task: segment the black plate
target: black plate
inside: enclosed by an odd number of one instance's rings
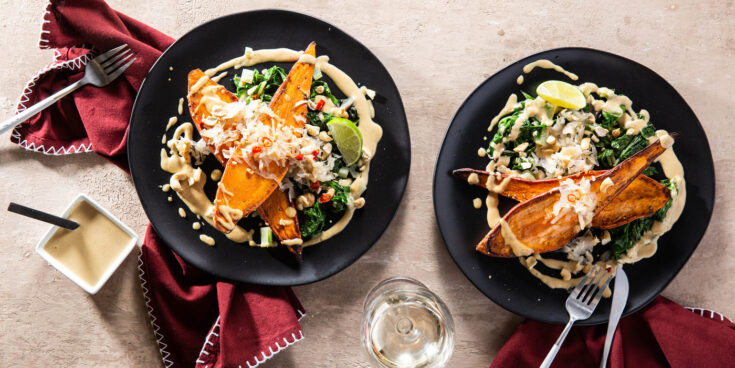
[[[579,83],[587,81],[611,88],[630,97],[636,109],[645,108],[650,112],[653,124],[658,128],[682,134],[673,147],[684,167],[687,193],[686,205],[680,219],[670,231],[660,238],[658,253],[653,257],[625,267],[631,285],[625,316],[644,306],[662,291],[676,275],[694,251],[706,230],[713,210],[715,183],[712,157],[704,131],[692,110],[672,86],[650,69],[633,61],[610,53],[584,48],[562,48],[542,52],[514,63],[489,78],[470,95],[456,113],[443,141],[435,169],[433,193],[436,216],[443,239],[453,259],[474,285],[500,306],[531,319],[554,323],[567,323],[568,317],[565,307],[566,291],[550,289],[535,278],[514,259],[501,259],[484,256],[474,250],[475,244],[489,231],[484,211],[472,208],[472,198],[486,196],[481,188],[470,187],[467,183],[450,177],[449,172],[453,169],[467,167],[484,169],[488,159],[478,157],[477,148],[488,144],[480,138],[488,135],[487,129],[490,119],[500,111],[511,93],[519,94],[521,89],[535,94],[536,85],[548,79],[569,80],[561,74],[550,70],[536,69],[526,76],[522,86],[516,85],[516,77],[521,75],[523,66],[538,59],[548,59],[579,75]],[[592,317],[579,324],[599,324],[607,321],[610,305],[609,298],[601,303]],[[509,208],[510,201],[501,201],[501,210]]]
[[[410,166],[410,139],[404,110],[399,93],[387,70],[369,50],[353,38],[326,22],[297,13],[275,10],[263,10],[234,14],[213,20],[194,29],[175,42],[152,67],[139,92],[132,112],[128,143],[128,155],[132,177],[144,209],[155,229],[165,242],[188,262],[217,276],[238,281],[271,285],[297,285],[317,281],[339,272],[354,262],[375,243],[390,223],[405,190]],[[246,45],[254,49],[283,47],[299,50],[304,49],[310,41],[317,41],[317,55],[328,55],[332,63],[347,73],[360,85],[365,85],[379,93],[374,102],[376,122],[383,127],[384,133],[372,164],[365,207],[357,211],[351,223],[343,232],[322,244],[304,249],[304,264],[298,265],[284,247],[262,249],[232,242],[208,225],[200,232],[215,237],[216,245],[209,248],[198,239],[200,233],[191,229],[192,219],[181,219],[176,208],[184,206],[174,194],[174,203],[167,202],[168,193],[163,193],[158,186],[169,182],[170,175],[159,167],[162,134],[169,117],[175,115],[177,100],[187,92],[187,73],[194,68],[211,68],[225,61],[243,54]],[[233,73],[231,69],[229,75],[220,82],[231,90]],[[212,197],[217,188],[210,180],[205,188]],[[212,169],[219,165],[211,156],[204,166]],[[179,121],[192,121],[186,111]],[[279,64],[288,70],[292,64]],[[257,67],[267,67],[274,63],[265,63]]]

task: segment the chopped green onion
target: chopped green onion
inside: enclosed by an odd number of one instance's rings
[[[259,246],[262,247],[271,247],[276,245],[273,240],[273,234],[271,228],[266,226],[267,227],[261,227],[260,230],[260,241]]]

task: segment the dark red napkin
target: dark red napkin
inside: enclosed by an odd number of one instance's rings
[[[269,358],[275,353],[303,338],[298,319],[304,314],[302,306],[290,288],[265,286],[229,282],[220,280],[187,264],[166,246],[149,225],[145,238],[139,263],[141,284],[155,334],[166,366],[171,362],[177,366],[218,367],[253,367]]]
[[[40,47],[54,49],[54,60],[30,80],[23,92],[17,110],[21,111],[82,77],[85,65],[94,54],[127,43],[136,54],[137,60],[119,79],[105,88],[86,86],[15,128],[10,140],[28,149],[54,155],[90,151],[94,151],[127,170],[128,166],[125,154],[129,119],[135,95],[151,65],[174,40],[152,28],[112,9],[103,0],[50,1],[43,18]],[[303,308],[290,288],[231,283],[214,277],[188,265],[166,246],[149,225],[141,251],[139,267],[141,284],[152,325],[165,366],[230,367],[254,367],[285,347],[303,338],[298,320],[304,314]]]
[[[659,296],[644,309],[621,320],[611,348],[608,368],[634,367],[735,367],[735,324],[720,314],[700,309],[687,309],[666,298]],[[564,326],[526,320],[517,329],[492,362],[491,367],[538,367],[562,331]],[[607,326],[603,325],[573,327],[551,367],[599,367]]]
[[[135,95],[150,67],[160,55],[174,40],[167,36],[125,15],[115,11],[102,1],[50,1],[44,13],[39,45],[43,49],[54,49],[54,60],[39,72],[29,81],[20,98],[17,111],[21,111],[77,80],[82,78],[86,64],[93,55],[89,49],[106,50],[127,43],[135,53],[137,60],[118,80],[102,89],[86,86],[15,128],[10,140],[28,149],[54,155],[88,151],[92,150],[108,158],[120,167],[127,169],[125,154],[129,118]]]

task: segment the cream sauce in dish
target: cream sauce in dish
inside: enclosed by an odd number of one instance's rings
[[[113,221],[86,201],[81,201],[72,209],[67,218],[81,224],[76,230],[68,230],[59,227],[44,246],[43,250],[76,275],[84,282],[91,287],[95,286],[105,275],[130,244],[132,237]]]

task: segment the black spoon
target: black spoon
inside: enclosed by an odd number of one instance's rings
[[[79,227],[79,223],[68,219],[63,218],[15,203],[11,202],[8,207],[8,211],[12,212],[45,222],[70,230],[74,230]]]

